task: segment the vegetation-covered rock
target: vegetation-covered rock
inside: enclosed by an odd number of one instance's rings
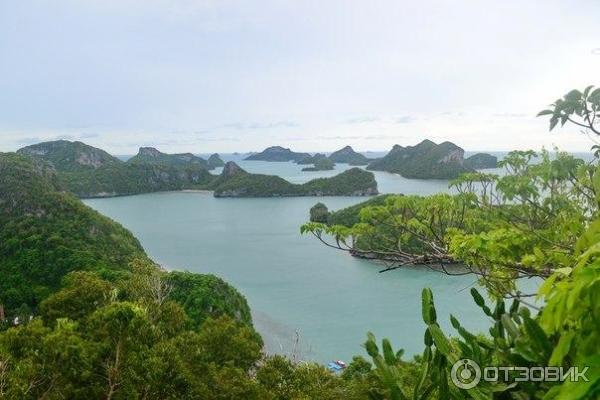
[[[308,153],[299,153],[291,151],[289,148],[284,148],[280,146],[273,146],[267,148],[259,153],[253,154],[245,158],[245,160],[255,160],[277,162],[283,162],[292,161],[297,162],[312,156]]]
[[[208,169],[209,167],[208,162],[202,158],[194,155],[191,153],[167,154],[161,152],[155,148],[151,147],[141,147],[138,152],[138,154],[127,161],[127,163],[132,164],[155,165],[168,166],[172,166],[176,167],[181,166],[199,166]]]
[[[293,184],[280,177],[267,175],[248,173],[232,162],[228,162],[221,175],[211,186],[215,197],[280,197],[303,196],[367,196],[377,194],[377,184],[372,173],[357,168],[353,168],[331,178],[318,178],[303,184]]]
[[[345,163],[356,166],[367,165],[371,160],[359,153],[355,152],[351,146],[345,146],[345,147],[330,154],[328,158],[335,163]]]
[[[498,160],[497,157],[486,153],[478,153],[469,157],[464,160],[464,164],[465,168],[474,170],[483,169],[490,169],[497,168],[498,164]]]
[[[211,170],[216,168],[223,167],[225,163],[217,153],[213,153],[208,159],[208,166]]]
[[[330,214],[326,205],[320,202],[316,204],[310,209],[310,221],[312,222],[327,223],[329,218]]]
[[[140,148],[139,153],[127,162],[122,162],[104,151],[78,142],[59,141],[42,143],[20,149],[19,153],[44,161],[55,168],[57,178],[65,189],[81,198],[121,196],[159,191],[191,189],[206,185],[213,180],[213,176],[207,171],[207,161],[190,153],[178,154],[166,154],[150,147]]]
[[[452,179],[457,178],[460,174],[469,171],[464,165],[464,150],[450,142],[444,142],[438,145],[429,140],[425,140],[415,146],[411,146],[403,147],[396,144],[389,153],[382,158],[373,161],[368,165],[367,169],[377,171],[385,171],[399,174],[407,178],[424,179]]]
[[[328,157],[324,154],[320,153],[316,153],[316,154],[312,156],[306,157],[298,161],[297,160],[297,164],[304,165],[308,165],[313,164],[319,160],[323,159]]]
[[[315,161],[313,167],[306,167],[301,170],[303,171],[318,171],[333,170],[335,166],[334,162],[327,158],[320,158]]]
[[[58,171],[79,171],[83,169],[95,169],[109,165],[121,165],[122,161],[102,150],[77,141],[73,142],[65,140],[59,140],[36,144],[24,147],[18,150],[18,153],[46,161]]]

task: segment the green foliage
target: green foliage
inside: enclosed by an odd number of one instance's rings
[[[252,324],[250,309],[245,298],[233,287],[218,277],[208,274],[206,275],[174,271],[166,275],[165,280],[171,287],[169,298],[181,304],[195,327],[200,326],[207,317],[217,317],[226,315],[248,325]]]
[[[43,166],[24,156],[13,154],[0,154],[0,209],[0,274],[4,277],[0,281],[0,304],[4,304],[9,313],[24,303],[33,307],[59,287],[61,280],[67,273],[77,270],[90,270],[113,276],[126,272],[128,262],[137,257],[145,257],[143,250],[133,235],[118,224],[87,207],[71,195],[61,192],[54,175]]]
[[[450,183],[459,194],[438,194],[430,196],[390,196],[334,213],[329,217],[327,226],[311,223],[304,226],[303,232],[309,232],[324,240],[329,236],[333,238],[332,245],[357,256],[387,260],[395,263],[394,268],[410,264],[421,264],[448,273],[475,273],[493,294],[500,296],[516,292],[515,279],[550,276],[554,270],[572,265],[575,255],[573,249],[578,238],[597,215],[598,207],[593,186],[595,167],[564,153],[558,152],[552,156],[547,150],[540,153],[515,151],[509,154],[501,163],[508,173],[502,176],[478,173],[468,173]],[[530,162],[535,158],[537,163]]]
[[[600,117],[600,88],[594,88],[594,86],[588,86],[582,91],[574,89],[550,105],[550,108],[540,112],[537,116],[550,116],[549,125],[551,131],[559,124],[563,126],[568,122],[588,130],[597,135],[600,135],[600,129],[597,118]]]

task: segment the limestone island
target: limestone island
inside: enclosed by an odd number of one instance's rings
[[[283,162],[287,162],[292,161],[297,162],[311,156],[309,153],[300,153],[294,152],[288,148],[284,148],[280,146],[273,146],[267,148],[260,153],[252,154],[243,160],[256,161]]]
[[[455,179],[461,174],[475,169],[470,162],[466,162],[464,158],[464,150],[460,147],[450,142],[445,142],[437,144],[429,140],[424,140],[417,145],[404,147],[396,144],[389,153],[382,158],[374,160],[367,166],[367,170],[378,171],[385,171],[399,174],[405,178],[422,179]],[[481,153],[478,157],[482,157]]]
[[[335,166],[334,162],[327,158],[320,158],[313,162],[313,167],[308,167],[302,168],[302,171],[320,171],[333,170]]]
[[[372,173],[358,168],[353,168],[330,178],[317,178],[303,184],[293,184],[278,176],[255,174],[248,173],[233,162],[227,162],[220,177],[208,187],[213,188],[215,197],[284,197],[307,196],[369,196],[378,194],[377,183]]]
[[[341,149],[332,153],[328,158],[335,163],[346,163],[353,166],[360,166],[369,164],[371,160],[365,156],[353,150],[352,146],[346,146]]]
[[[211,167],[207,161],[190,153],[172,154],[163,153],[153,147],[142,147],[136,156],[127,161],[123,161],[102,150],[80,142],[57,141],[37,144],[20,149],[18,153],[53,171],[57,186],[82,198],[107,197],[130,195],[162,191],[189,190],[212,190],[215,197],[273,197],[306,196],[367,196],[377,194],[377,184],[372,173],[355,168],[330,178],[315,179],[303,184],[293,184],[277,176],[248,173],[232,162],[225,163],[221,175],[213,175],[207,170]]]

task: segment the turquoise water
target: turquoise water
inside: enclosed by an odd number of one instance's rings
[[[334,359],[350,360],[353,355],[365,353],[361,346],[369,330],[379,338],[389,337],[396,348],[403,347],[410,355],[422,351],[424,325],[421,319],[420,292],[426,286],[433,289],[439,318],[448,331],[450,310],[469,329],[482,330],[490,325],[472,301],[468,290],[476,282],[472,276],[452,277],[421,268],[409,268],[383,273],[378,272],[381,266],[325,247],[312,237],[300,235],[299,226],[307,220],[309,207],[322,200],[331,209],[338,209],[365,200],[350,197],[246,199],[216,199],[209,193],[169,192],[117,198],[85,200],[86,204],[121,223],[136,235],[150,256],[166,268],[216,274],[236,286],[247,298],[252,308],[256,327],[265,338],[267,352],[273,353],[296,354],[303,358],[324,362]],[[381,192],[424,194],[447,191],[447,182],[410,180],[389,173],[375,173]],[[302,182],[318,176],[331,176],[348,167],[337,166],[336,171],[306,173],[300,171],[301,166],[290,163],[242,162],[241,166],[249,171],[276,174],[295,182]],[[299,337],[299,346],[293,345],[297,333]]]

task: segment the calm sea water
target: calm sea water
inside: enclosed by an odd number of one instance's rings
[[[248,199],[217,199],[208,193],[169,192],[117,198],[85,200],[86,204],[121,223],[136,235],[150,256],[166,268],[216,274],[234,285],[246,296],[253,311],[255,325],[265,339],[267,352],[288,354],[297,353],[303,358],[324,362],[334,359],[350,360],[354,354],[366,355],[361,346],[369,330],[379,338],[389,337],[396,348],[404,348],[408,354],[421,353],[423,346],[424,324],[421,319],[420,294],[423,287],[432,287],[441,324],[450,332],[449,315],[451,311],[468,328],[476,331],[487,329],[489,323],[472,301],[468,290],[476,284],[474,276],[452,277],[421,268],[408,268],[381,274],[376,263],[357,259],[319,244],[315,238],[300,235],[299,228],[308,218],[308,209],[318,201],[324,202],[331,209],[339,209],[366,199],[345,197]],[[448,190],[446,181],[407,180],[397,175],[379,172],[375,175],[382,193],[429,194]],[[301,166],[290,163],[271,163],[256,161],[240,161],[240,165],[248,171],[279,175],[293,182],[301,182],[320,176],[331,176],[349,167],[338,165],[336,171],[301,173]],[[230,156],[224,158],[238,161],[241,157]]]

